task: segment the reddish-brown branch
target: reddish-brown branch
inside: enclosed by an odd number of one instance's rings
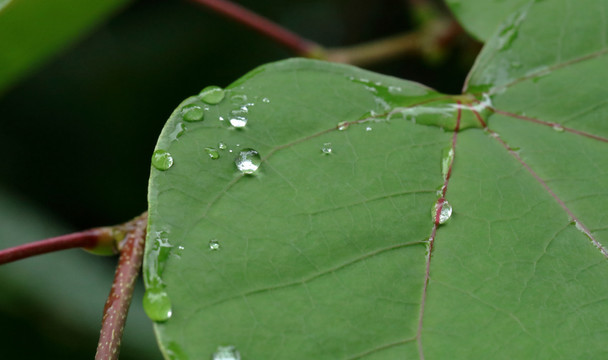
[[[245,8],[226,0],[190,0],[193,2],[204,6],[226,17],[251,28],[261,34],[285,46],[298,55],[310,57],[321,49],[319,45],[296,34],[273,22]]]
[[[132,297],[135,281],[139,273],[142,263],[147,220],[147,213],[133,220],[122,249],[111,290],[104,308],[104,312],[96,356],[95,360],[113,360],[118,359],[121,341],[125,323]]]
[[[95,248],[101,245],[105,245],[112,246],[113,237],[111,228],[103,227],[60,236],[38,241],[21,245],[11,248],[5,249],[0,251],[0,265],[33,256],[73,248]]]

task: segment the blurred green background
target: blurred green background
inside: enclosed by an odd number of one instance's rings
[[[9,87],[0,91],[0,135],[2,139],[2,169],[0,173],[0,248],[91,227],[121,223],[145,211],[150,156],[161,128],[173,109],[184,99],[208,85],[226,86],[256,66],[292,56],[286,50],[246,28],[187,1],[148,1],[130,2],[92,31],[81,34],[63,50],[30,71]],[[116,258],[96,258],[76,249],[0,266],[0,345],[4,359],[90,359],[94,355],[104,302],[111,285]],[[241,4],[324,46],[347,46],[406,31],[414,27],[408,1],[326,0],[311,1],[241,0]],[[478,49],[463,38],[463,45],[437,61],[428,61],[419,57],[408,57],[373,66],[371,70],[421,82],[445,93],[458,93]],[[141,310],[141,285],[135,296],[123,342],[122,359],[160,359],[150,323]],[[8,36],[19,38],[30,31],[28,22],[22,22],[17,32]],[[4,20],[0,11],[0,32]],[[64,13],[66,18],[77,14]]]

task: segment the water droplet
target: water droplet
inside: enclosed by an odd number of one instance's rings
[[[394,95],[399,94],[402,92],[402,88],[398,86],[390,86],[389,85],[388,90],[389,93]]]
[[[145,292],[143,300],[143,307],[147,315],[150,319],[154,321],[159,322],[167,321],[172,315],[172,307],[171,302],[167,293],[164,289],[160,288],[150,288]]]
[[[433,221],[438,225],[446,223],[450,218],[452,214],[452,208],[450,204],[444,198],[440,198],[434,205],[431,213]]]
[[[371,126],[367,126],[365,130],[369,132],[370,131],[372,131],[372,127]]]
[[[209,104],[217,104],[223,100],[225,93],[223,89],[217,86],[207,86],[201,91],[199,95],[203,101]]]
[[[209,241],[209,249],[213,251],[215,250],[219,250],[220,248],[220,244],[218,240],[216,239],[214,239]]]
[[[446,179],[448,175],[449,169],[454,159],[454,149],[451,147],[447,148],[445,148],[442,153],[441,168],[442,174],[444,179]]]
[[[231,114],[229,122],[235,128],[244,128],[247,124],[248,120],[247,116],[248,112],[248,110],[247,106],[242,106],[238,109],[234,110],[232,110],[230,114]]]
[[[176,140],[183,135],[186,130],[187,132],[187,127],[181,122],[179,122],[175,127],[173,131],[172,133],[171,131],[170,137],[172,140]]]
[[[339,131],[342,131],[348,128],[349,124],[347,121],[341,121],[343,122],[339,122],[337,126]]]
[[[238,170],[244,174],[251,174],[255,173],[258,169],[261,163],[261,158],[259,154],[256,150],[248,148],[240,151],[235,161]]]
[[[270,99],[265,97],[266,98],[264,98],[261,100],[265,103],[270,103]]]
[[[210,158],[214,160],[219,158],[220,156],[219,152],[217,149],[208,147],[204,149],[207,154],[208,154]]]
[[[218,148],[221,150],[225,150],[227,147],[225,143],[223,142],[219,142],[218,144]]]
[[[213,355],[212,360],[240,360],[241,358],[240,354],[236,348],[235,346],[219,346],[217,350]]]
[[[247,96],[245,95],[235,95],[231,97],[231,102],[235,104],[247,103]]]
[[[565,130],[563,126],[561,124],[555,123],[552,126],[553,130],[557,131],[558,132],[563,132]]]
[[[182,112],[183,119],[186,121],[193,122],[199,121],[203,120],[204,110],[201,106],[195,104],[191,104],[183,107]]]
[[[330,143],[324,143],[322,147],[321,146],[321,151],[325,154],[331,154],[332,152],[332,144]]]
[[[174,165],[174,161],[172,155],[166,150],[159,149],[154,152],[152,158],[152,165],[157,169],[163,171],[167,170]]]

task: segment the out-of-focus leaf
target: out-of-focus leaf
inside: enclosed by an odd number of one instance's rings
[[[31,69],[39,65],[51,56],[67,46],[70,42],[75,40],[115,11],[126,4],[129,0],[95,0],[89,1],[67,0],[14,0],[10,1],[0,1],[0,93],[24,75]]]

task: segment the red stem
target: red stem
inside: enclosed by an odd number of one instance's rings
[[[104,313],[102,321],[102,325],[95,360],[114,360],[118,359],[121,341],[125,323],[132,297],[134,286],[142,264],[147,221],[147,213],[132,221],[133,226],[130,230],[122,248],[112,287],[104,308]]]
[[[204,6],[228,18],[247,26],[261,34],[268,37],[285,46],[298,55],[309,56],[322,48],[318,44],[303,38],[296,34],[269,20],[241,6],[226,0],[190,0],[193,2]]]
[[[84,248],[92,248],[98,245],[99,242],[105,240],[109,234],[110,238],[112,233],[108,234],[108,228],[97,228],[80,232],[59,236],[21,245],[6,249],[0,251],[0,265],[33,256],[67,249],[83,247]]]

